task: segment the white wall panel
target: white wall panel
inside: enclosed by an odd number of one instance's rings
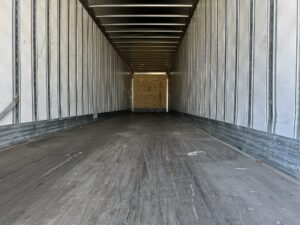
[[[218,13],[217,2],[219,0],[212,0],[211,3],[211,55],[211,65],[210,86],[210,118],[212,118],[216,119],[217,117],[217,95],[218,67],[218,22],[217,17]]]
[[[274,88],[275,94],[276,110],[276,116],[275,125],[276,133],[280,135],[284,135],[292,138],[294,135],[295,109],[296,95],[295,89],[297,80],[296,79],[296,65],[297,63],[296,58],[297,44],[296,40],[297,36],[297,15],[297,0],[291,0],[287,1],[283,0],[278,0],[278,15],[277,19],[278,27],[277,25],[276,58],[276,84]]]
[[[94,26],[93,31],[94,29],[93,36],[93,57],[94,55],[93,60],[93,112],[96,113],[98,112],[97,107],[97,93],[96,89],[97,85],[97,65],[96,63],[98,59],[97,54],[97,41],[98,37],[97,30],[97,26],[96,24],[92,25]]]
[[[238,13],[239,17],[238,30],[238,42],[237,44],[238,50],[237,69],[238,67],[237,76],[237,125],[246,127],[248,126],[249,104],[249,66],[250,34],[250,0],[239,0],[239,6]]]
[[[206,69],[205,65],[206,61],[206,41],[205,43],[206,37],[206,18],[205,11],[206,9],[204,0],[199,3],[200,5],[200,11],[199,15],[200,19],[200,36],[201,40],[200,45],[201,52],[200,53],[200,81],[201,85],[200,96],[201,101],[200,114],[201,116],[205,117],[205,92],[205,73]],[[180,95],[179,92],[178,90],[178,95]]]
[[[88,77],[88,83],[89,109],[89,114],[93,114],[93,62],[93,40],[93,22],[91,18],[89,18],[88,21],[88,28],[89,26],[88,33],[89,33],[88,38]]]
[[[0,38],[0,48],[2,52],[5,52],[5,54],[0,54],[0,97],[1,95],[0,102],[0,113],[12,102],[13,98],[13,90],[12,83],[13,85],[12,77],[13,79],[12,62],[13,62],[12,57],[12,44],[13,46],[12,37],[12,14],[11,16],[12,10],[12,0],[0,0],[0,14],[2,18],[7,18],[0,20],[0,29],[1,33]],[[12,117],[12,112],[10,112],[0,121],[0,125],[6,125],[11,124],[13,120]]]
[[[227,25],[226,23],[227,31],[227,54],[226,58],[227,62],[226,83],[225,102],[226,103],[225,107],[225,122],[230,123],[234,123],[235,113],[235,103],[236,79],[235,81],[236,75],[236,47],[237,49],[236,42],[236,36],[237,38],[236,31],[236,1],[238,0],[235,0],[231,1],[227,1]]]
[[[51,103],[50,104],[51,108],[50,111],[51,119],[57,119],[59,116],[59,103],[58,96],[59,98],[58,75],[59,74],[58,59],[59,50],[58,43],[59,39],[58,34],[58,0],[51,0],[50,3],[50,57],[50,75],[49,73],[50,79],[50,99]]]
[[[100,75],[100,90],[104,91],[103,92],[101,95],[100,100],[102,103],[100,109],[103,113],[105,110],[105,91],[106,91],[105,87],[105,83],[104,79],[105,75],[105,54],[106,50],[104,42],[104,38],[101,34],[100,42],[101,40],[100,47],[102,50],[100,54],[100,58],[99,63],[104,66],[101,66]]]
[[[97,102],[96,87],[97,83],[96,82],[97,70],[96,61],[98,60],[97,55],[97,27],[95,23],[93,23],[93,39],[92,44],[93,42],[92,49],[92,63],[93,71],[92,76],[93,84],[92,88],[93,104],[93,113],[97,113]]]
[[[38,120],[47,120],[47,105],[48,101],[47,96],[47,54],[47,22],[46,24],[47,7],[46,0],[40,0],[36,2],[36,14],[37,46],[37,104]]]
[[[97,46],[97,62],[96,60],[97,68],[97,83],[96,87],[97,101],[97,112],[101,112],[101,85],[100,81],[101,73],[101,55],[101,33],[102,32],[98,31]]]
[[[68,14],[69,16],[68,7],[68,1],[66,0],[61,0],[61,13],[60,17],[61,19],[60,44],[61,45],[60,49],[61,61],[60,76],[61,84],[60,88],[61,96],[61,109],[62,117],[69,117],[69,74],[68,61],[69,63],[68,54],[69,49],[68,46]]]
[[[89,31],[88,20],[88,15],[86,11],[84,11],[83,16],[83,90],[84,108],[84,114],[89,114],[89,105],[88,86],[88,38],[89,34],[88,29]]]
[[[198,52],[202,51],[201,50],[201,43],[200,39],[201,37],[200,33],[201,25],[201,21],[200,19],[198,20],[194,20],[195,25],[194,26],[196,27],[195,32],[195,41],[196,39],[195,46],[195,50],[194,56],[193,63],[196,63],[196,67],[194,73],[195,77],[199,76],[199,75],[201,72],[201,61],[199,60],[197,60]],[[200,102],[201,101],[201,97],[200,92],[196,91],[195,92],[196,98],[196,102]],[[200,86],[201,88],[201,79],[196,79],[196,81],[195,83],[197,90]],[[200,113],[201,111],[201,104],[194,104],[197,112]],[[200,12],[201,11],[196,11],[195,14],[197,17]]]
[[[204,0],[206,1],[205,20],[205,27],[206,39],[206,43],[205,66],[206,70],[205,71],[205,80],[204,84],[205,96],[205,117],[208,118],[210,117],[210,97],[211,91],[210,93],[211,83],[211,36],[212,32],[211,31],[211,27],[211,1],[209,0]]]
[[[109,61],[112,63],[108,65],[109,69],[109,74],[112,74],[113,72],[113,57],[112,50],[113,49],[109,48]],[[108,95],[107,104],[108,102],[108,108],[111,108],[112,107],[111,102],[111,96],[112,98],[111,93],[113,92],[109,92]],[[110,88],[112,88],[112,78],[110,75],[108,78],[108,83],[110,84]]]
[[[31,26],[31,2],[24,1],[20,1],[20,17],[22,18],[20,21],[20,50],[21,48],[20,55],[20,85],[21,89],[20,94],[20,122],[32,122],[33,118],[32,95],[32,63],[31,65],[32,49],[31,40],[32,38],[31,33],[32,35]]]
[[[76,63],[77,69],[77,115],[83,115],[83,28],[82,24],[83,25],[82,21],[83,9],[81,4],[77,4],[77,65]]]
[[[225,83],[225,74],[226,70],[225,59],[226,50],[225,41],[225,27],[226,23],[225,16],[225,0],[218,0],[218,60],[217,64],[218,62],[217,89],[217,120],[222,121],[224,121],[224,113],[225,113],[224,105],[225,97],[224,99]]]
[[[76,63],[77,47],[76,42],[77,36],[76,38],[77,21],[77,17],[76,10],[77,6],[76,5],[76,1],[70,1],[69,10],[69,82],[70,88],[69,92],[70,98],[70,116],[76,116],[76,112],[77,108],[76,104],[77,102],[77,88],[76,69]]]
[[[269,20],[268,7],[268,1],[262,0],[255,0],[254,15],[254,47],[253,84],[253,110],[253,128],[262,131],[266,131],[268,114],[267,108],[268,100],[267,102],[268,69],[268,46],[269,48],[268,39]]]

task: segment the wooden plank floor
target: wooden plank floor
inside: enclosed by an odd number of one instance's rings
[[[48,136],[39,141],[22,145],[0,152],[0,225],[147,225],[281,225],[300,225],[300,186],[269,168],[241,154],[208,135],[191,124],[182,121],[174,115],[154,114],[124,114],[76,129]]]

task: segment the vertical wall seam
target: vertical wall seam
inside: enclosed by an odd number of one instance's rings
[[[269,0],[269,47],[268,52],[269,56],[269,60],[268,65],[269,63],[268,78],[268,89],[267,87],[268,93],[268,114],[267,131],[271,133],[272,132],[273,116],[273,104],[272,106],[273,100],[273,53],[272,55],[273,47],[273,42],[274,16],[274,0]]]
[[[204,7],[204,31],[205,39],[204,37],[205,45],[204,43],[205,49],[204,47],[205,52],[204,63],[204,95],[204,117],[206,117],[206,103],[207,99],[206,95],[207,77],[207,23],[207,0],[205,0]]]
[[[223,117],[224,122],[226,121],[227,109],[227,68],[227,57],[228,39],[228,0],[225,0],[225,16],[224,20],[225,28],[225,49],[224,54],[225,58],[224,63],[225,64],[224,67],[224,115],[223,113],[224,119]]]
[[[276,11],[277,13],[277,0],[270,0],[270,4],[269,9],[270,9],[269,22],[269,63],[268,84],[268,126],[267,131],[270,133],[274,133],[276,124],[275,119],[276,115],[276,111],[275,107],[276,103],[275,94],[275,80],[276,70],[275,66],[276,60],[276,37],[277,19],[276,21],[277,16]]]
[[[78,19],[78,4],[77,0],[75,2],[75,104],[76,108],[75,111],[75,115],[78,116],[78,92],[78,73],[77,75],[78,69],[78,55],[77,57],[78,51],[78,25],[77,27]]]
[[[70,87],[70,0],[67,0],[67,18],[68,16],[67,23],[67,33],[68,31],[67,37],[68,41],[67,39],[67,78],[68,82],[67,87],[67,94],[68,104],[67,102],[68,108],[68,117],[70,117],[71,113],[71,104]]]
[[[46,39],[47,47],[47,55],[46,72],[47,92],[47,118],[48,120],[51,119],[51,95],[50,84],[51,62],[50,41],[51,43],[50,30],[50,1],[52,0],[46,0],[47,4],[46,9],[46,21],[47,41]]]
[[[89,87],[89,19],[87,19],[87,33],[86,48],[87,50],[86,49],[87,54],[86,59],[87,74],[86,72],[87,80],[87,106],[88,104],[87,114],[91,113],[90,112],[90,104]]]
[[[277,62],[277,33],[278,25],[277,27],[278,14],[277,16],[278,10],[278,0],[275,0],[274,15],[275,16],[274,19],[274,50],[273,69],[273,108],[273,120],[272,133],[275,133],[277,122],[277,106],[276,89],[276,82],[277,66],[276,68]]]
[[[236,0],[236,37],[235,55],[235,70],[234,89],[234,124],[237,125],[238,109],[238,85],[239,67],[239,47],[240,43],[239,38],[240,37],[239,33],[239,29],[240,23],[239,24],[240,7],[239,0]]]
[[[97,102],[98,98],[98,94],[97,90],[98,82],[97,84],[98,80],[97,78],[98,76],[98,62],[97,64],[98,60],[98,33],[96,29],[95,36],[95,93],[94,102],[95,112],[93,113],[98,113],[98,106]]]
[[[217,7],[216,14],[217,19],[216,23],[217,27],[216,26],[217,36],[217,41],[216,45],[217,50],[216,57],[217,62],[216,63],[216,107],[216,118],[215,118],[217,121],[218,117],[218,106],[219,100],[218,102],[219,86],[219,0],[216,0],[216,9]]]
[[[209,118],[213,117],[211,116],[212,112],[211,108],[212,108],[211,104],[212,104],[211,100],[212,86],[212,54],[213,56],[212,51],[212,23],[213,25],[212,21],[212,17],[213,19],[212,14],[213,14],[212,11],[213,7],[212,7],[213,5],[211,0],[210,3],[209,7],[210,15],[210,55],[209,72],[209,83],[210,81],[209,87],[210,87],[209,91],[210,95],[209,100]]]
[[[19,100],[16,105],[13,111],[13,123],[15,124],[20,123],[20,104],[21,100],[20,91],[20,74],[20,43],[20,14],[20,7],[19,0],[14,0],[12,10],[13,10],[12,15],[13,25],[12,30],[13,28],[13,44],[12,48],[13,54],[13,69],[12,67],[13,75],[13,99],[19,98]]]
[[[84,32],[84,25],[83,12],[83,8],[81,5],[81,30],[82,28],[81,37],[81,43],[82,41],[81,46],[81,80],[82,78],[81,89],[82,105],[82,115],[85,115],[84,104],[84,40],[83,36]]]
[[[300,85],[300,41],[300,1],[298,0],[297,1],[297,25],[296,30],[297,34],[296,39],[296,86],[295,84],[296,91],[296,95],[295,106],[296,104],[295,111],[295,123],[294,134],[294,138],[299,140],[300,138],[300,89],[299,91]]]
[[[203,42],[201,37],[203,36],[202,34],[199,38],[199,34],[201,34],[203,23],[202,25],[203,19],[201,12],[198,15],[200,20],[197,27],[197,38],[196,40],[200,39],[199,44],[198,42],[197,50],[199,50],[200,54],[203,54],[202,44]],[[199,86],[202,90],[202,73],[201,69],[202,65],[202,59],[198,61],[197,62],[197,69],[199,74],[198,78]],[[200,103],[204,103],[202,101],[202,97],[201,92],[200,90],[199,93],[197,95],[198,101],[199,103],[198,108],[200,116],[202,116],[203,115],[202,110],[203,105]],[[169,87],[168,92],[168,98],[169,104],[168,102],[169,107],[168,107],[170,111],[171,106],[170,105],[170,96],[171,98],[170,92],[171,88],[170,87],[170,82],[172,82],[170,78],[170,76],[168,76],[168,82]]]
[[[62,112],[61,97],[61,0],[58,0],[58,36],[57,34],[58,42],[58,110],[59,118],[63,117],[62,116]]]
[[[99,102],[100,94],[99,88],[100,86],[100,33],[98,30],[97,37],[97,59],[96,63],[97,67],[97,90],[96,88],[97,98],[96,102],[97,104],[97,113],[100,113],[100,100]]]
[[[253,127],[253,100],[254,86],[253,82],[254,70],[255,65],[254,64],[254,49],[255,43],[254,45],[255,39],[255,28],[254,30],[255,24],[255,1],[257,0],[251,0],[250,3],[250,31],[249,50],[249,87],[248,106],[248,127],[251,128]]]
[[[31,2],[32,6],[31,13],[31,31],[32,35],[31,39],[31,49],[32,47],[31,56],[32,78],[32,113],[33,121],[37,121],[38,116],[37,115],[37,60],[37,49],[36,30],[36,0],[32,0]]]
[[[91,81],[91,104],[92,114],[94,114],[94,109],[95,111],[94,106],[94,60],[95,62],[94,56],[95,52],[95,48],[93,47],[95,38],[94,37],[94,25],[92,20],[91,23],[91,40],[90,44],[91,50]]]
[[[266,81],[265,79],[266,85],[265,89],[266,91],[266,96],[265,98],[266,104],[265,108],[266,116],[265,132],[268,132],[269,130],[270,113],[269,112],[269,81],[270,65],[269,67],[270,61],[270,44],[271,46],[270,39],[270,34],[271,28],[270,30],[271,24],[271,8],[270,8],[272,0],[268,0],[267,5],[267,27],[267,44],[266,69]]]

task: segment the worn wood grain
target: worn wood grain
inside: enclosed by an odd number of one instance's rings
[[[183,121],[174,116],[163,114],[124,114],[77,129],[49,136],[39,141],[18,146],[0,153],[0,224],[7,225],[154,225],[246,225],[269,225],[273,224],[298,225],[300,220],[300,186],[267,167],[248,158],[226,145],[211,137],[188,121]]]
[[[145,111],[158,110],[163,111],[167,108],[166,104],[167,84],[167,76],[165,75],[134,75],[134,105],[135,111]]]

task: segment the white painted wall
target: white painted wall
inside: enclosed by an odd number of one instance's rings
[[[13,72],[12,68],[13,64],[12,55],[12,47],[13,43],[12,36],[13,33],[12,28],[13,21],[12,20],[12,1],[6,0],[0,0],[0,16],[7,19],[0,19],[0,47],[1,51],[0,58],[0,111],[2,111],[12,102],[13,98]],[[8,114],[0,121],[0,125],[6,125],[11,124],[13,120],[13,116],[12,112]]]
[[[58,50],[59,42],[59,38],[58,33],[59,35],[58,24],[58,0],[51,0],[50,3],[50,36],[50,69],[50,108],[51,112],[50,113],[51,119],[55,119],[59,118],[59,90],[58,86],[59,78],[58,74],[59,72],[59,66],[58,68],[59,62],[59,48]]]
[[[46,27],[47,27],[46,19],[47,11],[47,7],[46,0],[38,0],[36,5],[37,11],[36,10],[37,38],[37,104],[38,120],[47,120],[47,108],[48,104],[47,91],[47,31]]]
[[[0,58],[0,113],[13,101],[14,85],[13,47],[19,43],[19,80],[20,84],[19,123],[35,122],[35,110],[37,114],[36,120],[47,120],[129,109],[131,104],[128,96],[131,85],[131,77],[126,66],[83,7],[79,1],[50,0],[52,1],[42,0],[36,0],[36,79],[36,90],[34,86],[34,81],[33,26],[33,6],[32,1],[19,1],[18,7],[20,16],[18,33],[19,41],[14,41],[13,9],[14,5],[12,0],[0,0],[0,47],[1,51]],[[0,125],[10,125],[14,123],[13,118],[13,111],[0,121]],[[34,89],[37,94],[36,103],[34,97]]]
[[[170,82],[170,107],[175,110],[199,116],[254,129],[292,138],[299,138],[299,45],[300,29],[299,8],[300,4],[298,0],[213,0],[200,0],[194,16],[182,43],[171,71]],[[273,25],[270,15],[274,15],[274,36],[269,27]],[[270,4],[275,4],[273,12]],[[271,55],[275,55],[273,62]],[[273,42],[274,48],[270,47]],[[251,23],[253,28],[251,33]]]
[[[31,42],[32,38],[31,25],[32,20],[31,15],[31,2],[25,1],[20,1],[20,16],[23,20],[20,20],[20,49],[23,49],[20,53],[20,65],[21,69],[20,70],[22,75],[21,78],[21,95],[22,97],[20,105],[20,110],[21,116],[20,121],[24,123],[26,122],[30,122],[33,120],[32,93],[32,86],[31,88],[32,80],[32,70],[31,63],[32,49]]]

